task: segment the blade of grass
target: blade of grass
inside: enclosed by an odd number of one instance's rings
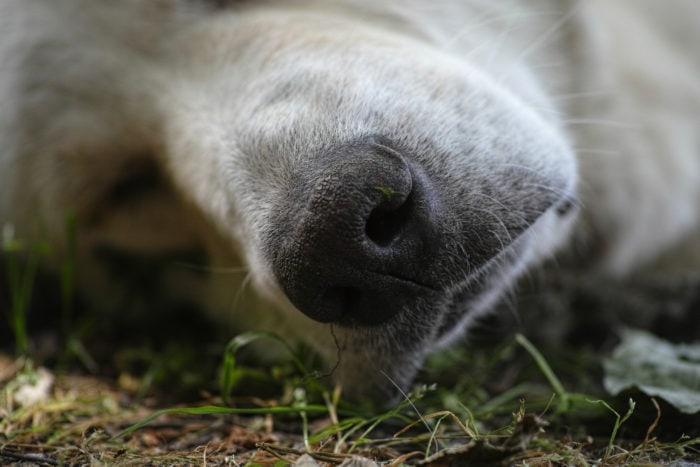
[[[289,353],[295,366],[303,375],[308,376],[308,371],[303,364],[287,341],[274,332],[266,331],[253,331],[240,334],[230,340],[224,353],[223,360],[219,373],[221,397],[225,401],[229,401],[231,392],[236,382],[236,355],[239,350],[260,339],[271,339],[280,343]]]
[[[489,414],[501,412],[502,413],[508,413],[512,412],[512,406],[511,402],[516,401],[521,398],[523,394],[528,393],[542,392],[545,388],[549,394],[551,391],[544,385],[527,382],[522,382],[488,400],[478,407],[474,409],[474,416],[479,417]]]
[[[17,355],[26,355],[28,348],[28,336],[26,322],[27,308],[28,304],[23,292],[24,288],[20,278],[22,275],[19,270],[19,264],[13,253],[5,254],[5,262],[10,298],[10,306],[9,321],[15,341],[15,351]]]
[[[311,447],[309,441],[309,432],[307,412],[304,409],[299,412],[302,422],[302,435],[305,449],[307,453],[311,453]],[[308,404],[306,395],[306,391],[302,388],[296,388],[294,391],[294,406],[302,409],[306,407]]]
[[[401,412],[410,407],[415,411],[415,407],[412,401],[408,397],[395,407],[388,411],[365,421],[359,428],[369,425],[356,441],[355,440],[349,448],[347,453],[352,453],[359,446],[367,442],[367,436],[379,426],[383,422],[395,417],[403,419],[406,418],[401,415]],[[430,428],[420,414],[418,414],[420,418],[419,423],[421,422],[425,424],[429,432]],[[346,435],[349,435],[354,430],[350,430]],[[343,438],[346,440],[347,436]]]
[[[47,243],[37,242],[31,245],[16,239],[12,225],[6,223],[3,227],[0,249],[5,265],[10,297],[10,308],[9,319],[15,342],[15,347],[17,355],[26,355],[29,349],[29,340],[27,326],[27,316],[41,256],[46,254],[50,249]]]
[[[523,335],[519,333],[515,336],[516,342],[522,346],[531,356],[557,395],[560,399],[557,405],[557,412],[564,412],[569,408],[571,403],[570,399],[570,395],[565,389],[562,384],[549,365],[544,357],[534,345]]]
[[[66,223],[67,253],[61,262],[60,284],[62,313],[61,319],[64,335],[68,336],[71,335],[71,330],[73,311],[75,300],[75,279],[77,251],[77,217],[73,214],[69,214],[66,219]]]
[[[604,456],[604,461],[607,461],[610,456],[615,438],[620,427],[633,413],[636,406],[636,402],[630,398],[628,402],[628,409],[625,415],[621,417],[619,413],[615,410],[606,402],[602,400],[589,400],[590,403],[602,405],[615,415],[616,419]]]
[[[210,415],[233,414],[243,415],[280,414],[298,414],[302,412],[309,413],[325,413],[329,410],[324,405],[307,405],[302,407],[292,406],[280,406],[265,408],[235,408],[215,406],[207,406],[187,408],[175,408],[165,409],[157,411],[140,421],[130,426],[113,437],[112,440],[116,440],[122,437],[130,434],[138,430],[157,418],[167,414],[190,415]]]

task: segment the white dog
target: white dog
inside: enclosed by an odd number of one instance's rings
[[[76,219],[77,279],[84,293],[105,309],[122,303],[135,281],[148,280],[146,294],[133,300],[155,306],[188,299],[233,322],[238,329],[265,328],[312,343],[333,365],[338,354],[337,379],[351,396],[389,398],[409,383],[428,352],[459,337],[476,317],[492,309],[520,275],[560,250],[558,267],[593,275],[621,277],[661,261],[679,271],[700,266],[700,3],[694,0],[489,1],[485,0],[279,0],[259,1],[153,0],[4,0],[0,4],[0,223],[20,239],[50,239],[59,253],[68,254],[67,218]],[[205,272],[190,266],[198,256]]]

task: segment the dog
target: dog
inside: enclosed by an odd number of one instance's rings
[[[700,26],[700,5],[693,0],[537,1],[436,0],[431,2],[374,0],[119,0],[4,0],[0,5],[0,215],[5,237],[51,242],[56,253],[43,266],[55,272],[68,255],[75,260],[78,289],[99,308],[118,308],[133,298],[135,282],[147,289],[138,300],[145,308],[190,301],[238,330],[269,328],[292,340],[307,342],[325,356],[346,396],[388,401],[409,385],[428,353],[458,341],[479,317],[494,311],[523,274],[541,267],[615,280],[662,266],[683,272],[700,267]]]

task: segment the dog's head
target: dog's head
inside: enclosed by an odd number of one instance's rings
[[[126,6],[105,2],[90,4],[83,15],[43,15],[56,23],[54,29],[35,27],[48,37],[26,46],[22,95],[25,160],[41,159],[41,163],[22,165],[14,181],[30,180],[33,188],[17,191],[44,195],[39,205],[56,231],[62,230],[62,209],[72,205],[81,220],[79,256],[87,261],[97,252],[128,251],[143,255],[188,248],[202,241],[212,257],[231,248],[246,260],[255,289],[275,303],[277,314],[264,307],[231,311],[231,296],[215,305],[244,325],[277,326],[277,330],[313,343],[333,361],[338,347],[340,359],[336,374],[348,394],[389,399],[395,386],[407,385],[428,351],[457,337],[474,317],[491,307],[523,269],[550,253],[566,235],[577,176],[573,156],[559,129],[534,109],[549,106],[525,69],[515,66],[510,73],[496,73],[468,57],[443,51],[408,26],[379,15],[335,13],[330,2],[320,14],[299,8],[295,11],[250,3],[239,11],[203,14],[179,23],[132,18],[142,2],[131,2],[122,30],[115,15],[105,13],[101,22],[89,15]],[[158,33],[142,34],[143,23],[165,25]],[[212,278],[222,288],[233,288],[225,275]],[[61,26],[69,18],[83,21],[80,28]],[[213,293],[200,293],[200,299],[216,302]]]
[[[393,391],[392,384],[407,385],[428,350],[457,336],[476,315],[490,308],[523,269],[550,253],[566,234],[577,173],[572,153],[558,130],[526,103],[543,99],[540,95],[518,95],[486,71],[417,39],[344,19],[270,12],[241,15],[236,25],[217,39],[206,33],[220,49],[217,63],[206,62],[207,73],[201,72],[195,99],[184,106],[196,114],[179,114],[180,122],[198,119],[206,123],[195,131],[183,131],[189,124],[182,122],[172,134],[174,161],[180,148],[196,146],[198,138],[208,143],[207,167],[175,174],[201,196],[197,201],[235,241],[250,267],[255,286],[291,316],[302,314],[325,326],[302,325],[300,338],[313,341],[334,331],[335,341],[325,350],[334,357],[336,344],[341,351],[337,376],[349,393],[387,398]]]

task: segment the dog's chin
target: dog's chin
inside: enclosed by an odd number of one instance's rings
[[[454,341],[463,334],[473,318],[498,299],[500,295],[489,289],[487,284],[493,284],[505,274],[500,270],[508,267],[492,267],[483,273],[483,277],[475,278],[462,284],[451,291],[424,299],[385,322],[371,326],[351,326],[335,325],[333,329],[338,349],[338,361],[333,374],[334,380],[342,386],[345,396],[352,400],[371,400],[380,405],[392,405],[403,397],[427,355],[433,351]]]
[[[335,380],[342,385],[345,395],[351,399],[360,400],[371,399],[383,405],[390,405],[403,396],[425,358],[429,353],[463,338],[471,326],[487,313],[497,308],[498,302],[514,285],[524,270],[551,254],[556,242],[549,242],[552,248],[544,249],[541,242],[549,238],[548,232],[561,231],[569,221],[556,218],[553,213],[541,218],[497,255],[463,281],[441,294],[428,296],[388,321],[372,326],[336,326],[334,330],[339,352],[339,361],[334,373]]]

